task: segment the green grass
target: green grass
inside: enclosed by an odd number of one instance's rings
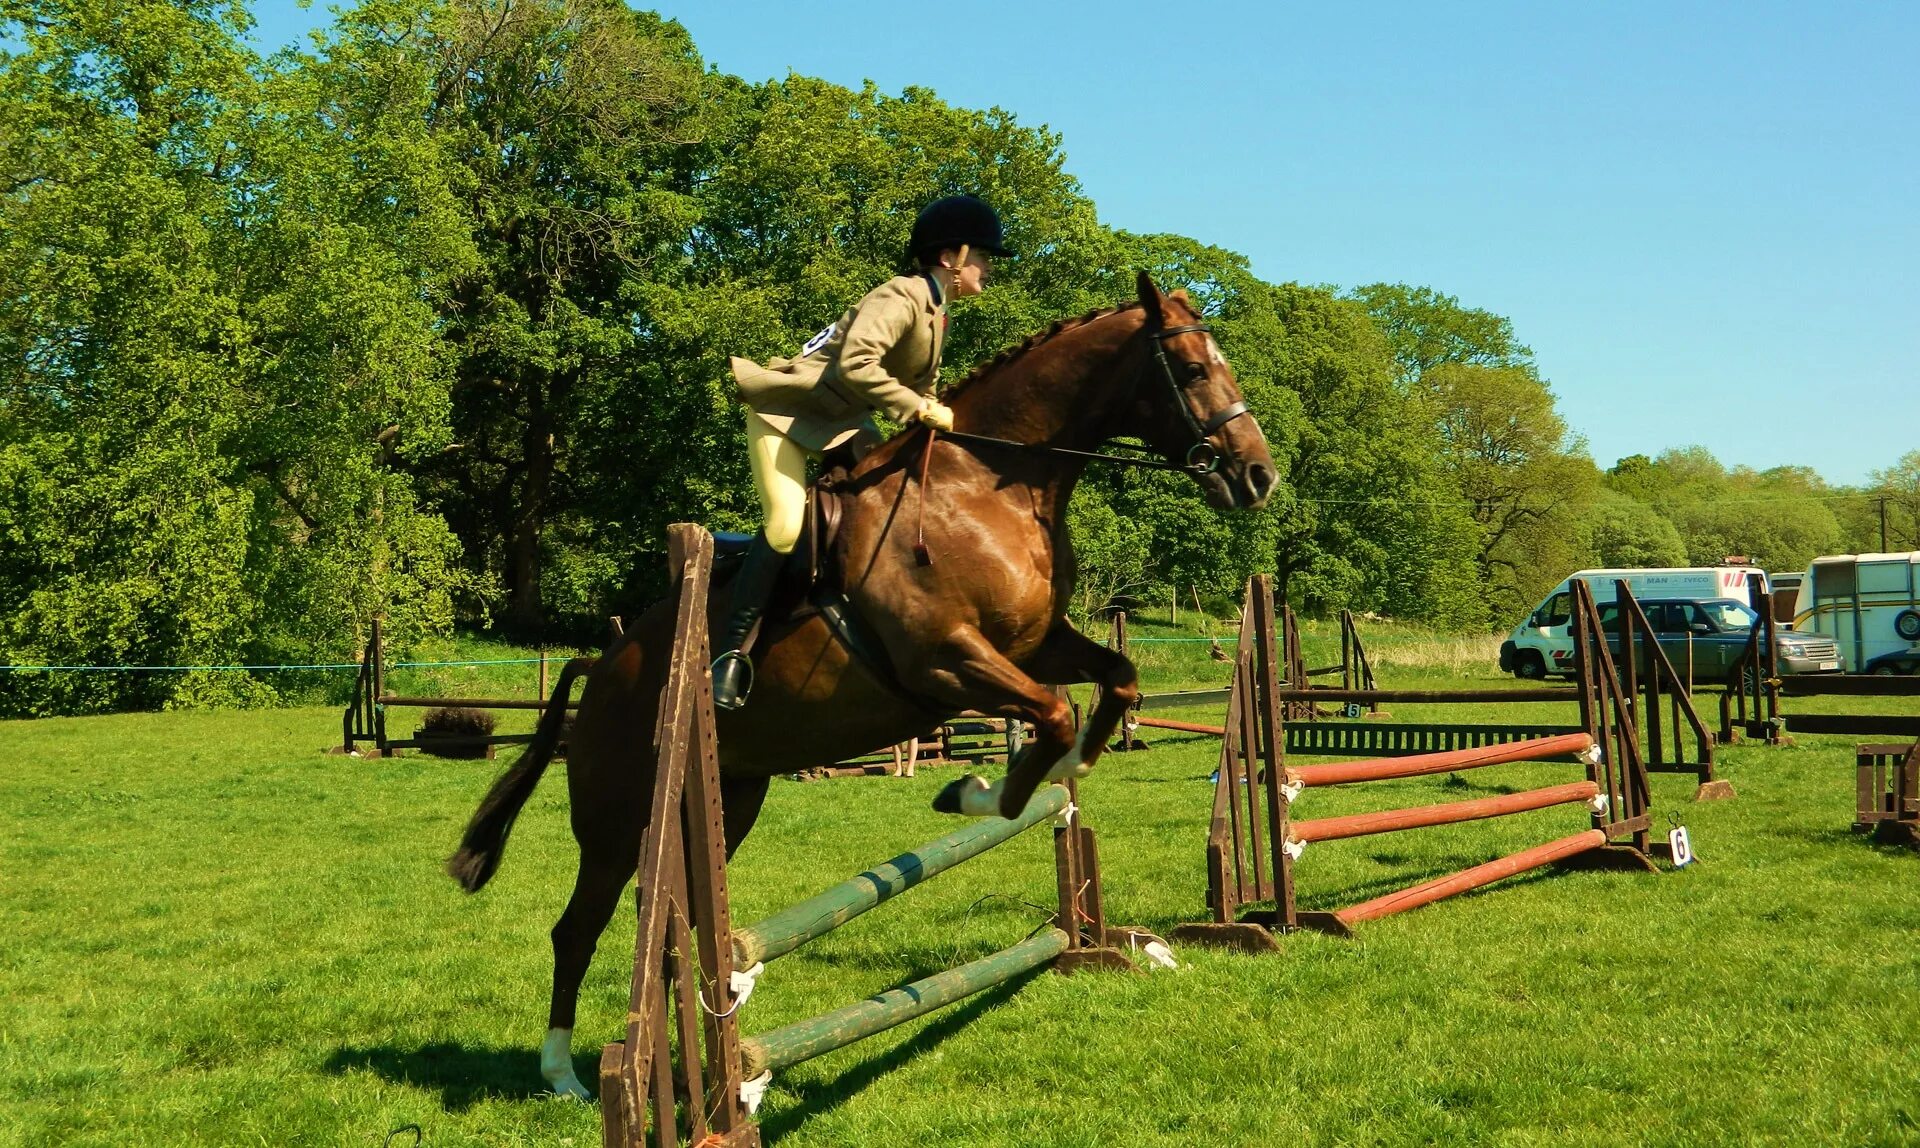
[[[1920,1006],[1920,858],[1854,837],[1851,742],[1808,738],[1792,749],[1740,745],[1720,752],[1737,801],[1693,805],[1689,777],[1656,776],[1657,810],[1685,816],[1702,862],[1679,873],[1535,875],[1364,927],[1355,941],[1294,934],[1276,958],[1180,949],[1181,969],[1134,976],[1036,977],[778,1075],[760,1122],[778,1144],[1757,1143],[1920,1144],[1920,1066],[1909,1045]],[[499,763],[329,757],[339,711],[312,709],[41,720],[0,724],[11,757],[0,799],[0,1144],[380,1144],[391,1128],[417,1122],[428,1145],[598,1144],[597,1110],[543,1097],[534,1052],[544,1026],[551,926],[569,889],[574,856],[558,768],[533,797],[494,885],[466,898],[438,868]],[[1040,924],[1052,899],[1051,853],[1038,833],[962,867],[773,966],[743,1015],[746,1032],[774,1027],[1012,943]],[[1202,915],[1203,844],[1216,742],[1151,731],[1153,750],[1105,758],[1081,795],[1102,842],[1110,919],[1162,930]],[[913,778],[776,784],[764,818],[731,869],[737,919],[748,921],[952,827],[926,807],[950,769]],[[1561,811],[1310,847],[1300,867],[1303,906],[1328,909],[1578,829],[1580,813]],[[1568,767],[1521,767],[1312,793],[1306,816],[1482,794],[1566,777]],[[575,1050],[583,1078],[624,1017],[633,934],[630,903],[608,931],[584,991]],[[1367,630],[1385,685],[1496,680],[1411,629]],[[1224,683],[1203,645],[1137,647],[1152,690]],[[1395,708],[1397,718],[1568,720],[1557,706]],[[1308,660],[1333,661],[1329,634],[1314,630]]]

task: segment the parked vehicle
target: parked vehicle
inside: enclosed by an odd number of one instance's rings
[[[1836,641],[1844,667],[1852,673],[1909,674],[1920,670],[1920,550],[1915,552],[1825,556],[1814,559],[1803,580],[1796,603],[1794,630],[1824,634]]]
[[[1747,647],[1752,629],[1760,620],[1760,615],[1745,603],[1728,598],[1708,599],[1640,599],[1640,604],[1668,661],[1685,676],[1690,660],[1693,683],[1726,682]],[[1775,628],[1779,669],[1788,674],[1839,673],[1842,664],[1835,643],[1827,636]],[[1617,603],[1597,604],[1603,630],[1616,636],[1619,632]],[[1610,643],[1616,658],[1621,652],[1617,636]]]
[[[1616,595],[1615,581],[1625,580],[1636,599],[1729,599],[1749,606],[1748,575],[1762,572],[1750,565],[1730,565],[1704,568],[1636,568],[1582,570],[1568,577],[1517,626],[1500,649],[1500,669],[1522,678],[1537,679],[1572,674],[1574,650],[1571,634],[1571,585],[1576,579],[1588,583],[1597,605],[1614,602]]]

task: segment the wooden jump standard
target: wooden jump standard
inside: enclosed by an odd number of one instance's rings
[[[1575,633],[1583,730],[1507,743],[1376,760],[1288,767],[1285,762],[1283,713],[1270,581],[1257,577],[1243,622],[1208,843],[1210,922],[1180,926],[1176,939],[1277,952],[1276,934],[1304,927],[1350,936],[1353,925],[1443,899],[1548,864],[1651,869],[1649,791],[1629,692],[1623,689],[1606,646],[1589,590],[1577,583]],[[1588,806],[1591,828],[1487,863],[1331,913],[1297,910],[1293,869],[1308,844],[1495,817],[1577,803]],[[1310,820],[1294,820],[1293,805],[1312,788],[1454,772],[1516,762],[1571,759],[1585,763],[1586,779],[1523,792],[1455,802]],[[1273,901],[1273,909],[1248,909],[1249,903]]]
[[[398,739],[388,737],[386,726],[388,708],[455,708],[544,711],[547,707],[547,662],[541,662],[538,680],[538,699],[428,697],[395,695],[387,691],[382,624],[374,619],[352,694],[343,715],[343,739],[337,753],[357,753],[359,743],[371,742],[374,756],[387,756],[400,749],[412,748],[432,750],[472,746],[490,747],[530,743],[532,733],[436,737],[418,730],[412,738]],[[598,659],[578,656],[564,663],[562,673],[578,676]],[[567,702],[568,710],[577,709],[577,703]]]
[[[638,866],[636,959],[626,1040],[604,1046],[600,1070],[603,1144],[611,1148],[696,1144],[704,1148],[737,1148],[761,1143],[751,1115],[770,1072],[860,1040],[1044,966],[1062,972],[1133,967],[1114,941],[1126,932],[1106,926],[1093,832],[1079,822],[1071,784],[1042,789],[1018,820],[978,820],[745,928],[733,929],[730,918],[706,627],[706,600],[713,542],[703,529],[682,523],[669,529],[669,567],[677,591],[676,629],[655,749],[656,772]],[[1063,820],[1053,831],[1060,910],[1052,926],[999,952],[819,1016],[743,1039],[737,1015],[761,967],[909,889],[1047,821]]]
[[[1400,756],[1527,742],[1577,731],[1574,726],[1518,723],[1449,723],[1399,720],[1333,721],[1319,703],[1342,703],[1342,709],[1374,720],[1390,717],[1378,708],[1383,703],[1446,704],[1573,703],[1592,688],[1589,671],[1576,667],[1574,686],[1501,689],[1379,689],[1350,614],[1342,613],[1343,662],[1323,669],[1308,669],[1300,650],[1300,631],[1292,611],[1276,603],[1270,614],[1278,628],[1276,657],[1282,674],[1275,687],[1285,754]],[[1624,582],[1616,582],[1617,620],[1607,628],[1621,649],[1614,663],[1644,741],[1642,760],[1647,771],[1694,774],[1697,800],[1733,797],[1732,786],[1714,776],[1714,735],[1695,709],[1686,683],[1660,647],[1650,622]],[[1127,714],[1120,748],[1147,748],[1130,731],[1141,726],[1224,738],[1226,726],[1164,718],[1136,711]],[[1228,702],[1227,690],[1143,696],[1141,708]],[[1126,640],[1125,616],[1116,615],[1109,644],[1124,652]],[[1312,686],[1312,675],[1343,673],[1342,686]],[[1250,579],[1242,620],[1253,615],[1256,587]]]
[[[1920,740],[1912,744],[1869,744],[1856,747],[1858,813],[1852,829],[1858,833],[1871,833],[1875,841],[1920,849]]]
[[[1856,744],[1857,812],[1853,830],[1872,834],[1876,841],[1920,848],[1920,716],[1910,714],[1777,714],[1780,724],[1791,733],[1903,738],[1912,740],[1895,743]],[[1772,681],[1776,697],[1920,697],[1920,678],[1871,675],[1788,675]]]
[[[1741,735],[1766,744],[1792,744],[1787,733],[1909,739],[1899,744],[1856,744],[1857,815],[1853,827],[1856,832],[1873,834],[1877,841],[1920,846],[1920,714],[1783,713],[1782,698],[1839,697],[1920,698],[1920,677],[1841,674],[1783,675],[1780,671],[1775,625],[1770,613],[1763,613],[1761,624],[1751,630],[1746,648],[1732,667],[1721,703],[1721,741],[1731,742]],[[1749,579],[1749,595],[1763,594],[1762,580],[1756,574]]]
[[[1286,664],[1284,681],[1302,688],[1311,688],[1311,678],[1339,674],[1342,689],[1373,691],[1377,683],[1351,611],[1340,611],[1342,656],[1340,662],[1324,667],[1308,669],[1301,650],[1297,628],[1290,608],[1283,608]],[[1150,716],[1145,710],[1225,703],[1228,693],[1227,689],[1183,691],[1141,696],[1123,722],[1118,743],[1112,748],[1125,752],[1149,747],[1134,734],[1142,727],[1220,737],[1225,735],[1223,726]],[[1108,647],[1128,656],[1128,617],[1125,611],[1117,611],[1111,616]],[[1385,718],[1375,699],[1353,707],[1371,718]],[[1300,713],[1290,701],[1286,713],[1287,718],[1320,716],[1309,701]],[[1313,696],[1331,698],[1330,694],[1318,692]]]

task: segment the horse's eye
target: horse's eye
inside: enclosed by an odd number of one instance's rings
[[[1187,364],[1188,373],[1191,379],[1198,381],[1207,377],[1208,371],[1204,364],[1196,362],[1190,362]]]

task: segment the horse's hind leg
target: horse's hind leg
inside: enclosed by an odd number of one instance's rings
[[[563,914],[552,930],[554,969],[548,1030],[541,1049],[541,1072],[556,1094],[585,1100],[592,1099],[574,1071],[571,1046],[579,990],[600,938],[635,872],[639,849],[638,830],[631,834],[621,833],[617,844],[604,846],[581,843],[581,856],[573,893]],[[767,793],[769,778],[722,781],[722,793],[725,846],[729,857],[751,829]]]
[[[571,1036],[575,1021],[579,989],[601,935],[617,907],[621,894],[636,869],[638,842],[621,857],[610,857],[583,849],[572,896],[551,934],[554,954],[554,970],[548,1029],[541,1051],[541,1072],[557,1095],[590,1101],[591,1097],[575,1073],[571,1051]]]

